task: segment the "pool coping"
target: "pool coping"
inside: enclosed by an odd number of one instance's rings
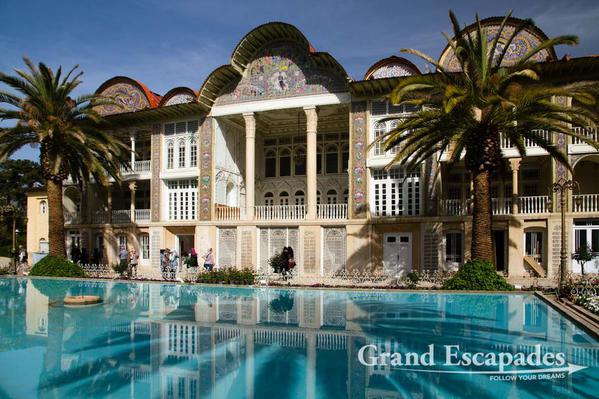
[[[485,294],[489,295],[508,294],[523,294],[534,295],[536,291],[528,290],[496,291],[474,290],[453,290],[431,289],[418,289],[371,287],[344,287],[324,286],[320,287],[308,286],[262,285],[211,284],[207,283],[191,283],[175,281],[161,280],[152,280],[110,279],[79,277],[62,277],[40,276],[26,276],[4,275],[0,279],[7,278],[46,279],[57,280],[66,280],[83,281],[106,282],[133,283],[164,284],[186,286],[193,286],[223,288],[273,289],[284,290],[320,290],[343,291],[352,291],[371,292],[375,291],[391,293],[426,293],[449,294]]]
[[[595,339],[599,341],[599,323],[596,323],[586,317],[581,313],[570,307],[566,304],[559,301],[557,297],[553,295],[548,295],[538,291],[537,290],[534,294],[549,306],[556,310],[562,315],[574,323],[588,333]]]

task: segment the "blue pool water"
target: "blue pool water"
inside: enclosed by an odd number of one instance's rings
[[[98,398],[102,397],[179,398],[431,398],[448,397],[497,398],[543,398],[596,397],[599,393],[599,343],[532,294],[497,295],[231,288],[153,284],[6,278],[0,280],[0,398]],[[101,295],[106,301],[99,305],[80,308],[64,307],[62,300],[66,294]],[[455,364],[466,353],[505,357],[502,374],[492,359],[487,365]],[[387,364],[384,356],[375,366],[371,360],[378,354],[404,354],[404,363]],[[525,357],[532,355],[530,364],[520,365],[507,364],[508,354]],[[531,364],[548,353],[550,363],[563,356],[563,366]],[[586,367],[569,375],[568,363]]]

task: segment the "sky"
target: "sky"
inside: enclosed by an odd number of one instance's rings
[[[575,56],[599,54],[599,0],[507,0],[499,1],[454,0],[450,2],[435,0],[336,0],[250,0],[233,1],[167,0],[105,0],[101,1],[63,0],[0,0],[0,72],[9,73],[14,69],[23,67],[22,56],[27,56],[35,62],[42,61],[52,67],[62,65],[66,69],[78,64],[85,73],[79,94],[94,92],[101,83],[114,76],[124,75],[145,83],[152,91],[163,94],[173,87],[186,86],[198,90],[209,73],[217,67],[229,63],[232,51],[241,38],[253,28],[266,22],[281,21],[292,24],[301,30],[316,50],[328,52],[341,63],[353,79],[360,80],[370,66],[380,59],[399,54],[401,48],[415,48],[437,58],[447,43],[441,33],[451,31],[447,8],[452,8],[463,26],[473,22],[477,11],[481,17],[502,16],[512,9],[515,17],[530,18],[550,37],[572,33],[580,38],[579,46],[557,48],[558,57],[568,54]],[[13,156],[19,158],[37,160],[38,150],[28,147]],[[424,63],[408,56],[423,70]]]

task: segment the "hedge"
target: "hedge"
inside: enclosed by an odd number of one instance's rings
[[[82,268],[78,265],[64,258],[47,255],[35,264],[30,271],[31,276],[63,277],[85,277],[85,274]]]
[[[443,285],[443,289],[448,290],[470,290],[493,291],[511,291],[515,288],[505,280],[505,278],[497,273],[492,263],[487,261],[476,261],[470,261],[461,266],[454,276],[446,281]]]

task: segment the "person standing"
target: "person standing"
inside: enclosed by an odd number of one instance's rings
[[[81,253],[79,248],[75,243],[72,247],[71,252],[71,259],[73,263],[79,263]]]
[[[98,248],[94,248],[92,255],[92,264],[97,265],[99,265],[101,260],[100,252]]]
[[[201,257],[204,259],[204,268],[209,271],[212,271],[214,266],[214,258],[212,250],[212,248],[207,249],[209,250]]]
[[[175,279],[178,268],[178,263],[179,257],[177,252],[176,249],[174,249],[170,251],[170,260],[169,258],[170,264],[170,270],[169,268],[170,274],[170,278],[174,280]]]
[[[135,277],[137,277],[137,269],[139,257],[135,249],[132,249],[130,257],[130,263],[129,274],[130,278]]]
[[[86,265],[89,264],[89,255],[86,248],[82,248],[81,253],[80,260],[82,265]]]
[[[122,246],[120,251],[119,254],[119,262],[120,270],[121,270],[123,274],[128,268],[129,254],[125,246]]]

